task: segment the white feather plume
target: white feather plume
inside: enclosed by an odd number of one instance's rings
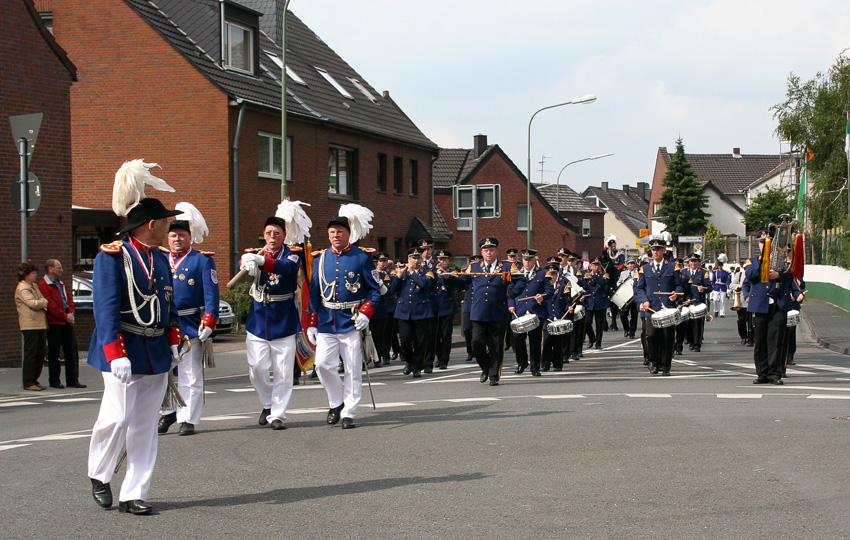
[[[349,240],[352,244],[365,237],[372,228],[371,221],[374,216],[373,212],[367,208],[356,204],[343,204],[339,210],[339,215],[349,219],[351,232]]]
[[[717,257],[717,261],[722,264],[726,264],[728,262],[728,258],[726,254],[724,253],[720,253]]]
[[[310,204],[299,201],[291,201],[287,198],[282,201],[278,206],[275,216],[284,220],[286,224],[286,231],[285,244],[292,245],[303,243],[306,238],[310,237],[310,229],[312,226],[312,222],[301,206],[310,206]]]
[[[618,239],[617,238],[614,234],[610,234],[606,240],[604,246],[605,247],[607,247],[609,243],[609,242],[613,240],[615,243],[619,243]]]
[[[160,167],[155,163],[146,163],[141,159],[136,159],[124,163],[116,173],[113,191],[112,207],[114,212],[119,216],[124,216],[145,197],[145,183],[160,191],[172,192],[176,191],[163,180],[152,175],[148,170],[154,167]]]
[[[195,206],[187,202],[180,202],[175,206],[175,210],[183,212],[175,218],[178,220],[186,220],[189,224],[190,232],[192,243],[199,244],[204,242],[204,236],[209,235],[209,229],[203,216]]]

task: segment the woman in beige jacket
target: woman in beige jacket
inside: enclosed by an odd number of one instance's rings
[[[18,283],[15,294],[15,301],[19,317],[19,325],[24,338],[24,357],[22,363],[23,386],[25,390],[38,391],[46,388],[37,381],[42,371],[46,350],[46,342],[47,326],[46,311],[48,302],[41,293],[37,285],[37,267],[30,263],[22,263],[18,269]]]

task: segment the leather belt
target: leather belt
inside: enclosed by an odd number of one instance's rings
[[[205,309],[204,305],[196,308],[191,308],[181,309],[177,311],[179,317],[192,315],[198,313],[203,313]]]
[[[144,327],[125,322],[121,322],[121,326],[122,330],[134,334],[146,337],[158,337],[164,334],[165,328],[156,328]]]
[[[290,294],[278,295],[263,294],[264,302],[265,303],[284,301],[290,300],[294,298],[294,293],[288,293]]]
[[[362,304],[362,300],[353,301],[347,302],[333,302],[323,299],[322,300],[322,305],[328,309],[339,310],[346,310],[358,307]]]

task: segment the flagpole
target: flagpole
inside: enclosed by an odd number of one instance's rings
[[[846,122],[845,145],[845,151],[847,159],[847,175],[848,217],[850,217],[850,110],[846,110]]]

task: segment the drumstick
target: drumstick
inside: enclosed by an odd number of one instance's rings
[[[516,299],[515,301],[522,301],[536,298],[536,294],[535,296],[530,296]],[[543,294],[542,296],[546,297],[549,294]]]
[[[227,283],[226,287],[228,290],[235,286],[239,281],[241,281],[244,276],[248,274],[248,271],[243,268]]]
[[[686,293],[680,292],[656,292],[653,294],[660,295],[668,295],[666,296],[673,295],[683,295]]]

